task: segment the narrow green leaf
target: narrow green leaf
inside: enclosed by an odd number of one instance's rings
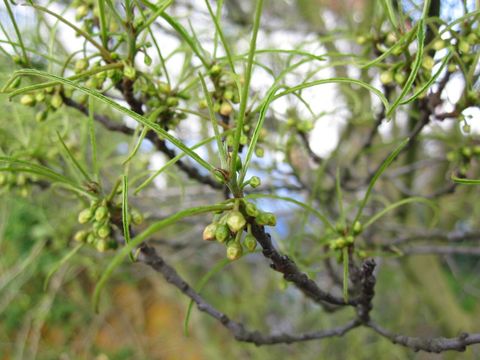
[[[202,166],[210,172],[214,170],[213,166],[208,163],[197,154],[184,145],[181,141],[170,134],[159,125],[138,114],[133,111],[122,106],[97,91],[80,85],[76,83],[58,76],[40,71],[31,69],[23,69],[15,72],[13,76],[24,75],[29,75],[42,77],[54,80],[59,83],[72,87],[82,92],[95,98],[105,104],[132,118],[138,122],[146,126],[155,131],[165,138],[178,148],[183,151]],[[19,89],[10,93],[9,96],[13,97],[24,92],[23,89]]]
[[[417,52],[414,61],[412,65],[412,69],[399,96],[393,103],[390,107],[385,107],[388,109],[386,113],[386,118],[390,117],[393,112],[401,103],[403,99],[410,90],[416,78],[418,72],[421,66],[423,58],[424,47],[425,35],[425,30],[424,19],[421,19],[418,25],[417,34]]]
[[[257,0],[256,3],[255,13],[251,38],[250,43],[249,52],[246,70],[244,78],[244,84],[242,88],[238,117],[235,125],[236,129],[233,146],[232,145],[231,166],[230,173],[235,175],[236,169],[236,164],[240,143],[240,139],[242,132],[246,113],[247,103],[249,98],[250,82],[251,78],[256,47],[257,36],[258,34],[263,4],[263,0]]]
[[[252,198],[252,199],[261,198],[267,198],[280,200],[289,202],[303,208],[311,213],[315,216],[327,227],[331,230],[335,231],[335,228],[327,217],[318,210],[307,204],[289,197],[282,196],[270,194],[250,194],[246,196],[245,195],[245,199]]]
[[[411,198],[406,198],[398,201],[387,206],[383,209],[374,215],[367,221],[364,223],[363,228],[365,229],[384,216],[389,212],[401,206],[412,203],[421,203],[431,208],[434,214],[432,221],[432,224],[435,223],[438,217],[438,209],[434,202],[430,200],[424,198],[418,197],[409,197]]]
[[[122,218],[123,232],[126,245],[130,242],[130,230],[128,203],[128,180],[127,175],[123,175],[122,180]],[[132,253],[130,253],[130,257],[133,262],[134,260]]]
[[[370,195],[376,182],[383,173],[390,165],[407,144],[410,140],[410,138],[405,138],[394,150],[385,160],[374,175],[370,182],[365,195],[361,203],[354,220],[352,223],[358,222],[365,206],[368,201]]]
[[[218,123],[213,107],[213,102],[204,79],[201,73],[199,73],[199,77],[204,94],[206,100],[210,118],[214,132],[220,157],[221,167],[225,169],[227,162],[227,156],[225,148],[222,141],[222,137],[219,130]]]
[[[97,155],[97,148],[95,131],[94,116],[94,107],[93,98],[89,97],[89,103],[88,124],[89,134],[91,146],[92,166],[95,179],[98,183],[100,181],[99,168],[98,160]]]
[[[92,180],[86,171],[76,159],[69,149],[67,145],[66,145],[58,131],[56,131],[56,132],[58,139],[66,153],[69,159],[74,166],[82,175],[85,179],[86,181],[91,182]]]
[[[219,261],[201,278],[195,290],[200,294],[203,289],[210,279],[227,265],[232,262],[226,258]],[[189,337],[188,327],[194,303],[194,301],[190,300],[187,310],[186,315],[184,322],[184,335]]]
[[[4,3],[7,9],[8,14],[12,23],[14,27],[14,30],[16,34],[18,41],[19,44],[22,51],[23,56],[25,64],[29,64],[29,60],[27,54],[26,49],[24,45],[20,31],[13,13],[8,0],[4,0]]]
[[[173,0],[167,0],[159,6],[151,16],[145,21],[144,21],[143,25],[138,28],[137,33],[141,33],[144,29],[149,28],[152,23],[173,3]]]
[[[58,261],[48,273],[45,279],[43,288],[45,292],[47,288],[51,278],[62,266],[66,263],[82,248],[84,244],[82,243],[78,244],[72,249],[59,261]]]

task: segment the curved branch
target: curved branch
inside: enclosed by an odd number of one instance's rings
[[[206,313],[217,320],[232,333],[236,340],[244,342],[254,343],[256,345],[269,345],[283,343],[287,344],[312,340],[318,340],[331,337],[342,336],[354,328],[360,325],[359,321],[353,320],[342,326],[330,329],[312,332],[297,334],[290,334],[286,333],[278,334],[264,334],[258,331],[250,331],[246,330],[243,324],[230,319],[229,317],[215,308],[210,304],[199,294],[177,273],[175,269],[166,263],[161,256],[158,255],[155,249],[144,244],[140,249],[138,260],[148,265],[163,276],[165,280],[177,288],[188,297],[195,302],[199,310]]]
[[[445,337],[432,338],[412,337],[403,335],[395,334],[383,328],[374,322],[370,320],[366,325],[380,335],[388,339],[394,343],[407,347],[415,351],[421,351],[438,353],[449,350],[464,351],[466,350],[466,346],[480,343],[480,333],[472,334],[463,333],[455,338],[443,338]]]

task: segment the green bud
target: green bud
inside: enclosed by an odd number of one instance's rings
[[[16,185],[20,187],[25,185],[27,181],[27,179],[25,175],[21,173],[17,175],[16,181]]]
[[[200,100],[198,104],[199,108],[202,109],[206,109],[208,106],[208,104],[206,100]]]
[[[143,214],[138,211],[139,210],[133,209],[130,212],[133,224],[138,225],[139,225],[143,222],[144,218]]]
[[[20,98],[20,103],[25,106],[34,106],[35,104],[35,99],[32,95],[28,94],[24,95]]]
[[[253,203],[247,202],[245,206],[245,211],[248,216],[257,217],[259,214],[259,212],[257,208]]]
[[[131,80],[135,80],[136,75],[136,71],[134,67],[127,65],[126,65],[123,70],[123,74],[126,78]]]
[[[218,76],[222,71],[222,69],[220,65],[217,64],[213,65],[210,69],[210,74],[213,76]]]
[[[88,15],[89,9],[87,5],[81,5],[76,8],[76,13],[75,17],[77,21],[81,20],[82,19]]]
[[[110,234],[111,230],[110,226],[108,224],[104,224],[98,229],[97,233],[99,237],[103,239],[107,238]]]
[[[465,123],[462,128],[463,131],[468,134],[469,133],[471,132],[471,126],[467,123]]]
[[[78,242],[85,242],[89,233],[85,230],[79,230],[81,231],[77,231],[74,236],[74,240]]]
[[[216,240],[222,243],[226,241],[229,238],[230,234],[229,230],[227,225],[223,224],[219,224],[216,229],[215,232],[215,236]]]
[[[6,174],[0,173],[0,186],[2,186],[6,184],[7,182],[7,177],[4,175]]]
[[[360,234],[363,230],[363,226],[359,221],[355,221],[352,227],[353,234],[356,235]]]
[[[457,67],[457,65],[453,63],[452,63],[448,65],[448,72],[450,72],[451,73],[456,71]]]
[[[258,145],[255,149],[255,153],[257,157],[262,158],[264,155],[264,149],[262,147],[258,147]]]
[[[365,36],[357,36],[356,39],[357,44],[362,45],[364,45],[368,40],[369,39]]]
[[[240,211],[234,210],[233,210],[228,214],[226,222],[229,228],[233,233],[236,233],[242,229],[246,225],[246,221],[243,215]]]
[[[248,251],[252,252],[256,249],[257,243],[256,239],[253,235],[249,234],[245,237],[244,242],[245,246],[248,250]]]
[[[248,138],[243,132],[240,137],[239,142],[242,145],[246,145],[248,142]]]
[[[256,218],[256,221],[259,225],[274,226],[276,225],[276,218],[274,214],[269,212],[260,212]]]
[[[108,210],[107,207],[103,206],[100,206],[96,209],[95,214],[95,220],[100,222],[101,221],[107,218],[108,214]]]
[[[258,188],[256,187],[260,186],[261,182],[260,178],[256,176],[252,176],[249,181],[250,186],[253,188]]]
[[[461,153],[465,158],[471,158],[473,154],[472,149],[469,147],[465,147],[467,146],[463,147],[462,146]]]
[[[228,101],[224,101],[223,103],[222,101],[219,111],[219,113],[224,116],[228,116],[232,113],[233,109],[229,102]]]
[[[57,93],[53,95],[51,99],[50,104],[54,109],[59,109],[63,104],[63,100],[60,94]]]
[[[226,255],[227,253],[227,258],[232,261],[237,259],[241,257],[243,253],[243,250],[241,245],[235,242],[231,242],[227,247]]]
[[[380,79],[381,83],[386,85],[389,84],[393,82],[393,75],[391,71],[385,71],[380,74]]]
[[[158,89],[161,94],[163,94],[167,95],[171,93],[171,87],[168,83],[164,82],[159,82],[158,85]]]
[[[97,239],[93,233],[91,232],[87,235],[86,242],[88,244],[89,244],[93,245],[97,240]]]
[[[298,123],[297,124],[297,129],[301,132],[308,132],[312,130],[314,126],[312,121],[304,120],[306,121],[302,121]]]
[[[398,40],[398,39],[395,33],[391,32],[389,32],[386,37],[386,42],[388,45],[392,45],[396,43]]]
[[[350,236],[352,235],[348,236],[345,239],[345,243],[349,245],[353,244],[354,242],[354,236]]]
[[[435,64],[435,63],[434,59],[430,56],[428,56],[428,55],[424,57],[422,61],[422,67],[428,71],[432,69]]]
[[[150,66],[152,63],[152,58],[147,54],[145,54],[144,59],[144,63],[145,65]]]
[[[97,251],[101,252],[105,252],[108,248],[108,242],[104,239],[100,239],[96,242],[95,246],[97,250]]]
[[[403,85],[404,81],[405,83],[406,78],[404,74],[400,72],[396,72],[398,73],[395,73],[394,78],[395,82],[400,85]]]
[[[47,110],[43,110],[38,112],[35,114],[35,121],[39,122],[43,122],[43,121],[47,120],[48,115],[48,111]]]
[[[85,209],[81,211],[78,216],[78,221],[80,224],[84,224],[91,220],[93,215],[93,214],[91,210],[89,209]]]
[[[208,225],[207,225],[204,230],[203,233],[203,240],[207,241],[211,241],[215,240],[216,230],[218,225],[216,223],[212,223]]]
[[[438,40],[435,40],[432,46],[434,50],[438,51],[444,48],[445,48],[445,41],[441,39],[436,39]]]
[[[470,49],[470,45],[467,41],[462,39],[462,40],[459,41],[458,46],[459,52],[463,54],[468,53]]]
[[[226,90],[224,93],[224,98],[228,100],[232,100],[233,98],[234,93],[233,92],[232,90]]]
[[[166,105],[169,107],[174,107],[178,106],[179,102],[178,98],[174,97],[168,97],[166,101]]]
[[[474,45],[478,44],[478,40],[479,40],[477,35],[473,32],[469,34],[468,35],[466,39],[466,40],[470,45]]]
[[[473,153],[478,156],[479,154],[480,156],[480,145],[477,145],[473,147]]]
[[[46,97],[45,92],[42,91],[38,92],[35,96],[35,101],[38,103],[40,103],[44,101]]]
[[[80,59],[75,63],[74,68],[75,73],[80,73],[84,71],[88,68],[89,64],[88,60],[86,59]]]

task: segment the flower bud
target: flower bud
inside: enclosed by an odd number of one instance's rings
[[[207,241],[211,241],[215,240],[216,231],[217,227],[217,224],[213,223],[207,225],[204,230],[203,233],[203,240]]]
[[[356,235],[360,234],[363,230],[363,226],[359,221],[355,221],[352,227],[353,234]]]
[[[459,41],[458,46],[459,52],[463,54],[468,53],[470,49],[470,44],[466,41],[462,39],[462,40]]]
[[[274,226],[276,225],[276,218],[274,214],[269,212],[260,212],[256,218],[256,221],[259,225]]]
[[[135,80],[136,75],[136,71],[134,67],[127,65],[126,65],[123,70],[123,74],[126,78],[131,80]]]
[[[245,247],[249,250],[247,251],[253,252],[255,249],[257,245],[257,243],[256,239],[253,235],[249,234],[245,237],[244,241]]]
[[[32,95],[28,94],[21,96],[20,102],[22,105],[29,106],[34,106],[35,104],[35,99]]]
[[[174,107],[178,106],[179,102],[178,98],[176,97],[168,97],[166,101],[166,105],[169,107]]]
[[[262,158],[264,155],[264,149],[262,147],[258,147],[258,145],[255,149],[255,153],[257,157]]]
[[[79,230],[81,231],[77,231],[74,236],[74,240],[78,242],[85,242],[89,233],[85,230]]]
[[[230,233],[227,225],[223,224],[219,224],[216,229],[215,232],[215,236],[216,240],[222,243],[225,242],[230,235]]]
[[[60,108],[63,104],[63,100],[60,94],[57,93],[53,95],[51,99],[50,104],[54,109],[56,109]]]
[[[103,239],[107,238],[110,234],[111,230],[110,226],[108,224],[104,224],[98,229],[97,233],[99,237]]]
[[[41,91],[39,91],[35,96],[35,101],[38,103],[40,103],[44,101],[46,96],[45,97],[45,92]]]
[[[386,85],[392,83],[393,79],[393,75],[391,71],[385,71],[380,74],[380,79],[381,83]]]
[[[144,63],[146,66],[150,66],[152,63],[152,58],[147,54],[145,54],[144,59]]]
[[[232,261],[237,259],[241,257],[243,253],[243,251],[242,247],[239,243],[235,242],[231,242],[227,247],[227,252],[226,250],[227,256],[227,258]]]
[[[136,209],[132,209],[130,212],[132,221],[134,225],[139,225],[143,222],[144,218],[142,214],[137,210]]]
[[[226,90],[224,93],[224,98],[228,100],[232,100],[233,98],[234,93],[233,92],[232,90]]]
[[[243,215],[240,211],[234,210],[233,210],[228,214],[226,222],[228,226],[233,233],[237,233],[239,231],[246,225],[246,221]]]
[[[107,207],[103,206],[101,206],[97,208],[95,212],[95,220],[99,222],[105,219],[108,215],[108,211]]]
[[[427,70],[431,70],[433,67],[435,63],[434,59],[430,56],[425,56],[422,61],[422,67]]]
[[[92,218],[93,214],[91,210],[89,209],[85,209],[81,211],[78,216],[78,221],[80,224],[84,224],[88,222]]]
[[[158,91],[162,94],[163,94],[167,95],[171,93],[171,87],[168,83],[164,82],[159,82],[158,85]]]
[[[220,65],[217,64],[213,65],[210,69],[210,74],[213,76],[218,76],[222,71],[222,69]]]
[[[88,60],[86,59],[80,59],[75,63],[74,68],[75,73],[80,73],[84,71],[88,68],[89,64]]]
[[[106,240],[104,239],[100,239],[96,242],[95,246],[97,250],[97,251],[101,252],[105,252],[108,248],[108,244]]]
[[[254,217],[258,216],[259,212],[256,206],[252,203],[247,202],[245,206],[245,211],[248,216],[250,216]]]
[[[258,188],[256,187],[260,186],[261,182],[260,178],[256,176],[252,176],[249,181],[250,186],[253,188]]]
[[[434,50],[438,51],[444,48],[445,48],[445,41],[441,39],[437,39],[433,44],[432,46]]]
[[[87,5],[81,5],[76,8],[76,13],[75,17],[77,21],[81,20],[82,19],[88,15],[89,9]]]
[[[233,109],[229,102],[227,101],[223,102],[222,101],[219,111],[219,113],[224,116],[228,116],[232,113]]]

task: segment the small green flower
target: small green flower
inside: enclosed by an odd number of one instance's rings
[[[256,221],[259,225],[274,226],[276,225],[276,218],[274,214],[270,212],[260,212],[258,216],[256,217]]]
[[[250,186],[253,188],[258,188],[256,187],[260,186],[261,182],[260,178],[256,176],[252,176],[249,181]]]

